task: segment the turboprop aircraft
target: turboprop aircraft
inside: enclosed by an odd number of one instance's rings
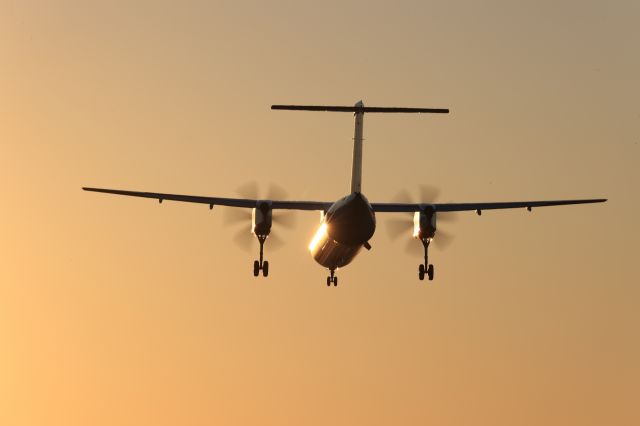
[[[248,198],[225,198],[97,188],[82,187],[87,191],[156,199],[161,203],[166,200],[205,204],[211,209],[216,205],[251,210],[251,231],[259,243],[259,260],[254,261],[252,274],[267,277],[269,272],[269,262],[264,259],[264,244],[268,240],[274,220],[273,211],[284,210],[321,211],[321,222],[309,245],[309,251],[316,262],[328,269],[327,286],[338,285],[337,270],[351,263],[362,248],[371,249],[369,242],[376,229],[376,213],[392,214],[397,213],[413,213],[413,222],[407,226],[407,235],[413,227],[413,237],[422,243],[424,250],[424,263],[419,264],[418,277],[423,281],[426,275],[430,281],[434,279],[434,266],[428,262],[428,248],[437,236],[436,216],[443,214],[465,211],[475,211],[479,216],[483,210],[525,208],[529,211],[538,207],[606,202],[606,199],[586,199],[534,201],[464,203],[402,202],[370,203],[362,191],[363,118],[365,113],[424,113],[447,114],[449,109],[381,107],[367,107],[360,101],[353,106],[271,105],[272,110],[321,111],[354,113],[355,124],[350,193],[336,201],[293,201],[281,199],[260,199],[256,196]]]

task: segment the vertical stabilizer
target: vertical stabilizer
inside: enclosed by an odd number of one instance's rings
[[[362,165],[363,143],[363,125],[364,111],[358,111],[358,109],[364,109],[364,105],[362,101],[355,104],[356,112],[354,113],[355,119],[354,141],[353,152],[353,159],[351,179],[351,194],[356,192],[360,193],[362,189]]]

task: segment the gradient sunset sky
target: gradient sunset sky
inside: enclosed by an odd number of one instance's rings
[[[640,201],[640,3],[636,1],[174,1],[0,1],[0,425],[492,425],[639,425],[640,417],[640,287],[637,273]],[[83,186],[235,197],[237,187],[251,180],[284,185],[292,199],[334,200],[348,193],[354,118],[349,114],[270,111],[274,103],[352,105],[362,98],[366,105],[451,108],[450,115],[366,115],[364,127],[363,191],[372,202],[391,201],[398,191],[429,183],[442,189],[441,202],[505,201],[529,199],[608,198],[607,204],[465,214],[445,228],[457,238],[448,250],[431,250],[437,280],[419,282],[416,269],[421,259],[404,253],[404,242],[388,239],[382,214],[370,250],[339,272],[340,286],[326,288],[324,270],[312,260],[306,248],[320,218],[316,212],[299,213],[295,230],[273,229],[288,244],[276,252],[266,247],[271,270],[268,279],[251,276],[258,245],[249,254],[231,243],[236,229],[223,224],[223,208],[111,196],[80,191]]]

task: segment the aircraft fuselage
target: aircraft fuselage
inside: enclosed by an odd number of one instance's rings
[[[357,191],[334,203],[324,215],[323,220],[309,247],[311,253],[315,261],[333,271],[350,263],[374,234],[376,226],[375,212],[365,196]]]

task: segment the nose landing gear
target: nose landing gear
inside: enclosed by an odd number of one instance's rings
[[[269,262],[265,260],[263,262],[263,247],[265,242],[267,238],[267,235],[258,235],[257,237],[260,244],[259,260],[255,260],[253,266],[253,274],[256,278],[262,270],[263,277],[267,277],[269,273]]]
[[[327,278],[327,286],[331,286],[332,282],[334,286],[334,287],[338,285],[338,278],[339,277],[335,276],[335,271],[334,269],[330,269],[330,274]]]
[[[434,276],[434,265],[428,263],[428,249],[431,239],[429,238],[420,238],[424,248],[424,260],[425,258],[424,264],[419,265],[418,275],[420,280],[424,280],[426,274],[429,280],[433,280]]]

